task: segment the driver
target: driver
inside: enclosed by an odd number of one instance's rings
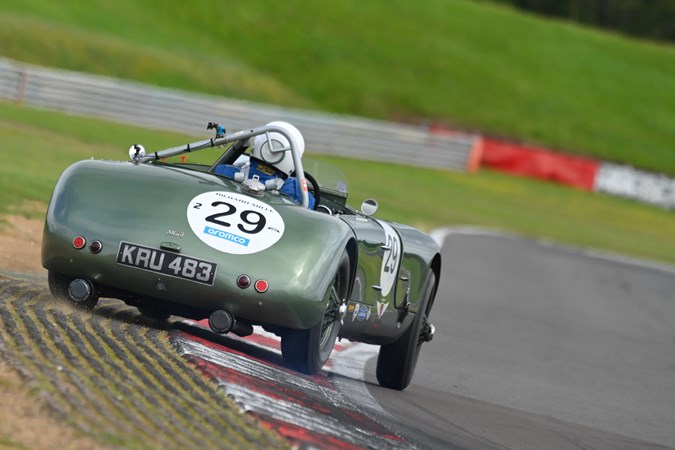
[[[302,200],[301,187],[296,178],[290,176],[294,169],[293,157],[289,151],[277,152],[270,151],[270,141],[273,149],[289,148],[290,144],[287,138],[278,132],[271,132],[268,139],[267,134],[255,136],[250,159],[248,164],[220,165],[216,167],[215,173],[234,179],[236,174],[241,173],[246,180],[257,176],[260,182],[267,185],[269,180],[277,180],[277,187],[280,193],[289,196],[301,204]],[[304,152],[304,138],[298,129],[290,123],[279,121],[267,123],[268,126],[277,126],[283,128],[292,135],[298,147],[300,158]],[[314,209],[315,199],[309,192],[309,208]]]

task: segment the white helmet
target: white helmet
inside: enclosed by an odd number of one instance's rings
[[[272,132],[256,136],[253,142],[252,156],[266,163],[275,167],[279,170],[288,175],[293,171],[294,167],[293,159],[290,151],[272,152],[269,143],[270,141],[273,149],[280,149],[284,148],[288,149],[290,146],[289,140],[283,135],[277,132]],[[287,131],[293,138],[298,148],[299,156],[302,157],[304,150],[304,139],[301,133],[296,127],[289,123],[281,121],[275,121],[267,124],[267,126],[275,126],[280,127]]]

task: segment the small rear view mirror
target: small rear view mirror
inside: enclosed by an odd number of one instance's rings
[[[378,208],[378,204],[376,200],[372,199],[365,199],[361,206],[361,210],[362,214],[369,217],[373,215],[377,212]]]
[[[129,157],[131,161],[137,162],[146,155],[146,153],[145,149],[142,145],[138,144],[133,144],[129,149]]]

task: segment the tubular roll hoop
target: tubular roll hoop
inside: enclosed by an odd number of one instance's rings
[[[309,208],[309,200],[303,166],[296,142],[292,135],[282,127],[274,126],[261,126],[252,129],[229,133],[225,133],[222,137],[218,137],[187,144],[162,150],[148,154],[140,159],[139,162],[144,163],[153,160],[158,160],[164,158],[223,145],[240,140],[249,138],[266,133],[269,138],[269,133],[274,132],[280,133],[290,141],[290,148],[278,149],[274,151],[290,151],[292,156],[295,169],[295,176],[300,184],[301,188],[302,204],[305,208]],[[269,148],[273,148],[271,144]]]

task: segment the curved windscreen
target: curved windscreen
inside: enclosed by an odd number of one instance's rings
[[[304,170],[314,177],[320,185],[321,192],[327,192],[336,196],[347,198],[347,181],[345,175],[335,166],[309,158],[303,157],[302,162]]]

